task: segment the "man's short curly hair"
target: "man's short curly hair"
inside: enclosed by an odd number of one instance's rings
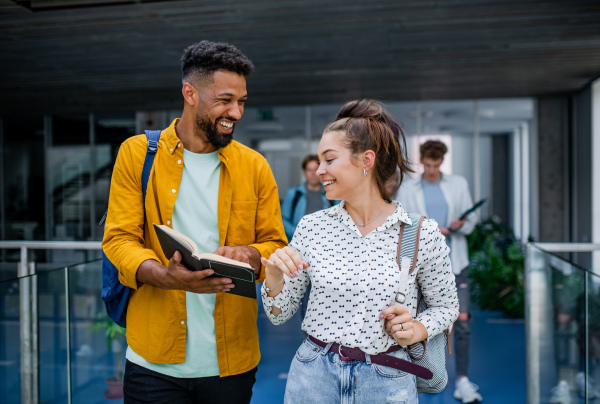
[[[437,160],[442,159],[448,150],[446,145],[442,142],[438,140],[430,140],[423,143],[420,147],[420,152],[421,158],[428,158],[433,160]]]
[[[181,58],[182,76],[182,81],[204,81],[212,78],[212,74],[216,71],[221,70],[233,72],[242,75],[246,77],[253,72],[254,66],[250,59],[246,56],[234,46],[227,43],[203,40],[190,46],[185,49]]]
[[[310,155],[305,156],[305,157],[302,162],[302,169],[305,170],[306,170],[306,166],[311,162],[313,161],[319,164],[319,161],[318,156],[310,154]]]

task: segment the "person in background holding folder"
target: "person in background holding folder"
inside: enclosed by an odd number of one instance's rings
[[[452,331],[455,339],[454,352],[456,360],[456,372],[457,376],[454,397],[464,403],[482,402],[482,396],[477,391],[478,387],[468,380],[470,339],[471,333],[469,307],[470,303],[468,266],[469,262],[466,236],[473,231],[478,221],[478,213],[475,211],[462,218],[463,213],[472,208],[473,204],[466,179],[460,176],[444,174],[439,170],[448,148],[442,141],[430,140],[420,145],[420,161],[424,169],[422,177],[407,181],[400,187],[397,198],[406,211],[424,215],[436,221],[442,234],[446,237],[446,242],[450,249],[450,256],[458,290],[460,313]]]
[[[260,357],[257,325],[257,300],[226,293],[234,287],[231,278],[206,278],[213,273],[212,269],[192,272],[180,264],[181,256],[178,252],[169,260],[162,252],[153,224],[167,225],[191,238],[202,252],[209,252],[251,264],[259,282],[265,277],[259,259],[288,244],[281,219],[277,187],[268,163],[260,154],[232,140],[235,125],[242,116],[247,95],[246,78],[254,69],[252,62],[233,45],[203,41],[186,48],[182,57],[182,92],[184,103],[182,116],[162,131],[147,190],[146,201],[142,200],[141,175],[147,144],[145,135],[131,137],[121,145],[113,172],[103,244],[104,253],[118,269],[120,282],[132,289],[127,312],[127,359],[124,383],[124,403],[249,403]]]
[[[423,220],[414,271],[408,274],[408,287],[402,282],[397,256],[401,224],[414,224],[402,207],[387,196],[385,183],[400,166],[400,179],[410,169],[406,157],[404,136],[399,126],[381,105],[370,100],[348,102],[338,114],[336,120],[325,128],[318,150],[320,164],[317,173],[323,182],[328,199],[341,200],[339,205],[302,217],[289,246],[275,251],[268,259],[261,259],[266,268],[266,276],[261,292],[265,311],[272,324],[282,324],[293,316],[311,281],[312,291],[302,328],[309,336],[297,350],[288,374],[284,403],[337,403],[349,401],[359,403],[418,402],[415,374],[424,369],[410,361],[408,353],[403,347],[432,337],[451,327],[458,314],[458,300],[447,247],[436,223],[428,219]],[[410,314],[416,306],[419,288],[430,307],[414,319]],[[397,294],[408,289],[406,306],[394,304]]]

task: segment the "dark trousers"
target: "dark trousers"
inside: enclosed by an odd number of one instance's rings
[[[150,403],[155,404],[249,404],[251,400],[253,386],[256,380],[257,367],[243,374],[225,377],[177,378],[161,374],[127,361],[125,370],[124,385],[124,404]]]
[[[456,372],[457,376],[468,376],[469,371],[470,353],[470,347],[471,333],[470,320],[464,321],[459,320],[454,323],[453,333],[454,335],[454,351],[456,363]],[[470,281],[468,273],[468,268],[465,268],[460,274],[456,276],[456,281],[459,303],[459,313],[469,313],[470,307],[470,296],[469,289]]]

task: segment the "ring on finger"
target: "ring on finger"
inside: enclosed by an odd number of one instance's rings
[[[404,324],[400,323],[401,331],[404,331],[403,325]]]

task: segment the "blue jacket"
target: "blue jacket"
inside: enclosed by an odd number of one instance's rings
[[[288,189],[282,203],[281,210],[286,235],[289,241],[291,240],[297,225],[302,217],[305,215],[307,204],[306,195],[307,191],[305,182],[297,186]],[[330,201],[326,198],[324,189],[322,188],[321,198],[323,203],[323,209],[328,208],[339,202]],[[292,212],[293,203],[297,192],[301,193],[297,200],[295,208]]]

